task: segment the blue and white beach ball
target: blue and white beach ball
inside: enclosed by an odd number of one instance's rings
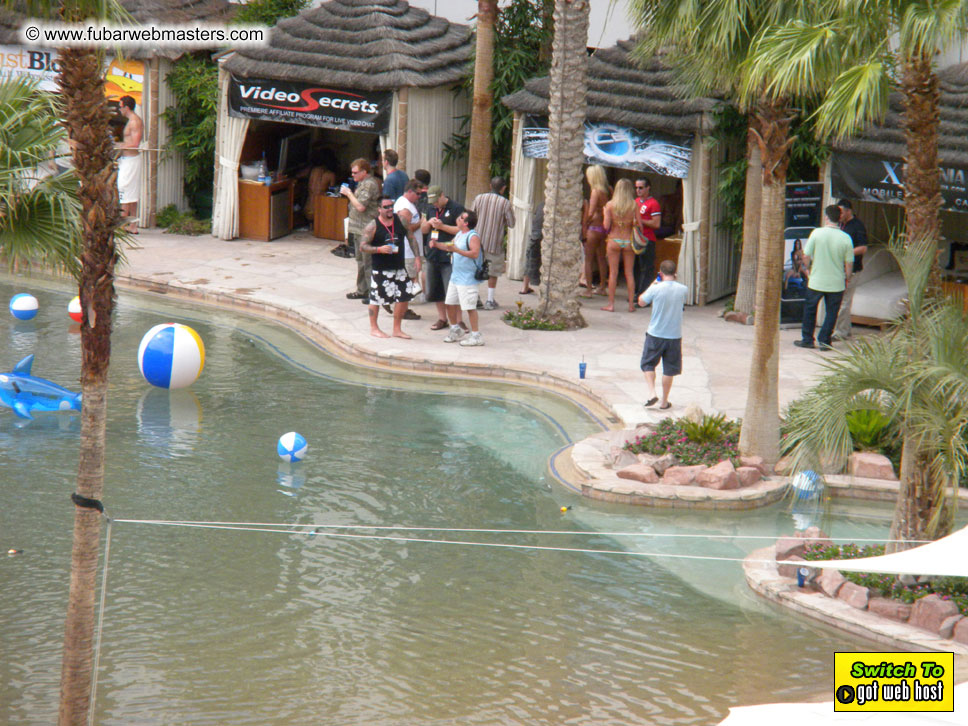
[[[288,432],[280,437],[277,444],[277,453],[285,462],[297,462],[304,458],[308,448],[307,440],[297,432]]]
[[[204,344],[196,331],[188,326],[176,323],[167,323],[154,326],[143,336],[138,353],[138,364],[143,377],[152,385],[160,388],[177,389],[189,386],[198,378],[204,366],[205,356]]]
[[[19,293],[12,297],[9,304],[9,308],[12,315],[19,320],[29,320],[34,318],[37,313],[39,305],[37,300],[33,295],[26,293]]]
[[[795,475],[791,481],[791,485],[797,499],[807,499],[819,496],[823,492],[824,484],[822,478],[814,471],[810,470],[806,470]]]

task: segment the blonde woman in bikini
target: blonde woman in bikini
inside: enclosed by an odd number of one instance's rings
[[[623,263],[628,295],[629,312],[635,312],[634,252],[631,245],[633,226],[638,222],[633,183],[627,179],[621,179],[617,184],[612,198],[604,207],[604,225],[608,232],[606,247],[609,268],[608,291],[609,304],[601,309],[610,312],[614,311],[614,300],[618,276],[619,264]]]
[[[604,222],[604,210],[611,192],[604,169],[597,164],[586,168],[586,179],[591,190],[589,198],[585,205],[582,226],[584,234],[584,282],[588,291],[581,297],[592,297],[593,279],[593,263],[597,262],[599,273],[599,286],[596,292],[601,295],[606,294],[605,289],[607,269],[605,240],[607,235]]]

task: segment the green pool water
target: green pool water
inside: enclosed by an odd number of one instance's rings
[[[730,705],[803,698],[831,688],[834,650],[871,649],[871,644],[798,619],[747,594],[738,564],[669,559],[663,554],[679,552],[740,557],[765,543],[727,535],[792,532],[790,514],[781,506],[736,514],[658,512],[586,501],[566,490],[547,471],[550,454],[602,428],[598,420],[565,399],[525,388],[377,373],[345,365],[284,327],[194,305],[175,306],[164,298],[120,295],[111,369],[105,502],[114,518],[425,527],[409,537],[456,539],[433,528],[459,528],[575,531],[582,536],[467,534],[469,541],[649,552],[646,557],[127,524],[114,524],[96,713],[97,724],[712,724],[724,717]],[[0,724],[48,724],[55,721],[69,564],[79,421],[63,415],[42,416],[28,426],[0,408],[0,547],[22,549],[24,554],[0,559]],[[41,312],[28,324],[0,314],[0,372],[33,352],[34,374],[77,390],[80,338],[66,314],[68,287],[24,278],[0,278],[0,301],[25,290],[39,297]],[[154,323],[180,321],[197,329],[206,344],[206,369],[192,388],[170,393],[149,387],[137,372],[136,353],[141,337]],[[826,525],[834,536],[883,536],[890,512],[869,506],[833,511]],[[297,465],[282,464],[274,452],[278,436],[294,429],[309,440],[309,456]],[[711,535],[677,542],[656,535],[674,532]],[[651,538],[630,539],[603,532],[651,532]]]

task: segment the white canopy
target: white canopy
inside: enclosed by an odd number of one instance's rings
[[[820,569],[834,568],[842,571],[968,577],[968,526],[945,537],[909,550],[875,557],[845,560],[832,560],[815,563]]]
[[[833,701],[818,703],[787,703],[737,707],[730,708],[728,717],[720,722],[719,726],[775,726],[779,724],[786,726],[820,726],[846,724],[866,724],[880,726],[947,726],[953,724],[964,725],[968,720],[968,682],[954,686],[954,712],[835,712]]]

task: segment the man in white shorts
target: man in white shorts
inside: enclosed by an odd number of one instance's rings
[[[416,204],[424,186],[417,179],[407,181],[403,194],[395,200],[394,211],[415,239],[417,250],[416,254],[409,244],[404,248],[406,270],[410,279],[416,282],[419,278],[422,266],[423,235],[421,231],[421,220]],[[418,320],[421,316],[408,308],[403,319],[412,320]]]
[[[483,338],[478,328],[479,317],[476,308],[479,297],[479,282],[474,275],[483,264],[484,254],[480,237],[474,229],[477,222],[477,214],[472,211],[464,211],[458,216],[456,224],[458,231],[452,242],[430,241],[431,246],[453,254],[452,268],[445,299],[445,305],[450,324],[450,331],[443,341],[448,343],[459,342],[463,346],[484,346]],[[461,309],[467,312],[471,331],[466,337],[464,331],[459,325]]]
[[[138,230],[137,208],[140,197],[141,169],[140,145],[143,137],[143,121],[135,112],[136,103],[133,97],[125,95],[120,100],[120,112],[127,121],[123,131],[123,141],[115,145],[121,152],[118,162],[117,182],[122,214],[129,219],[127,230],[136,234]]]

